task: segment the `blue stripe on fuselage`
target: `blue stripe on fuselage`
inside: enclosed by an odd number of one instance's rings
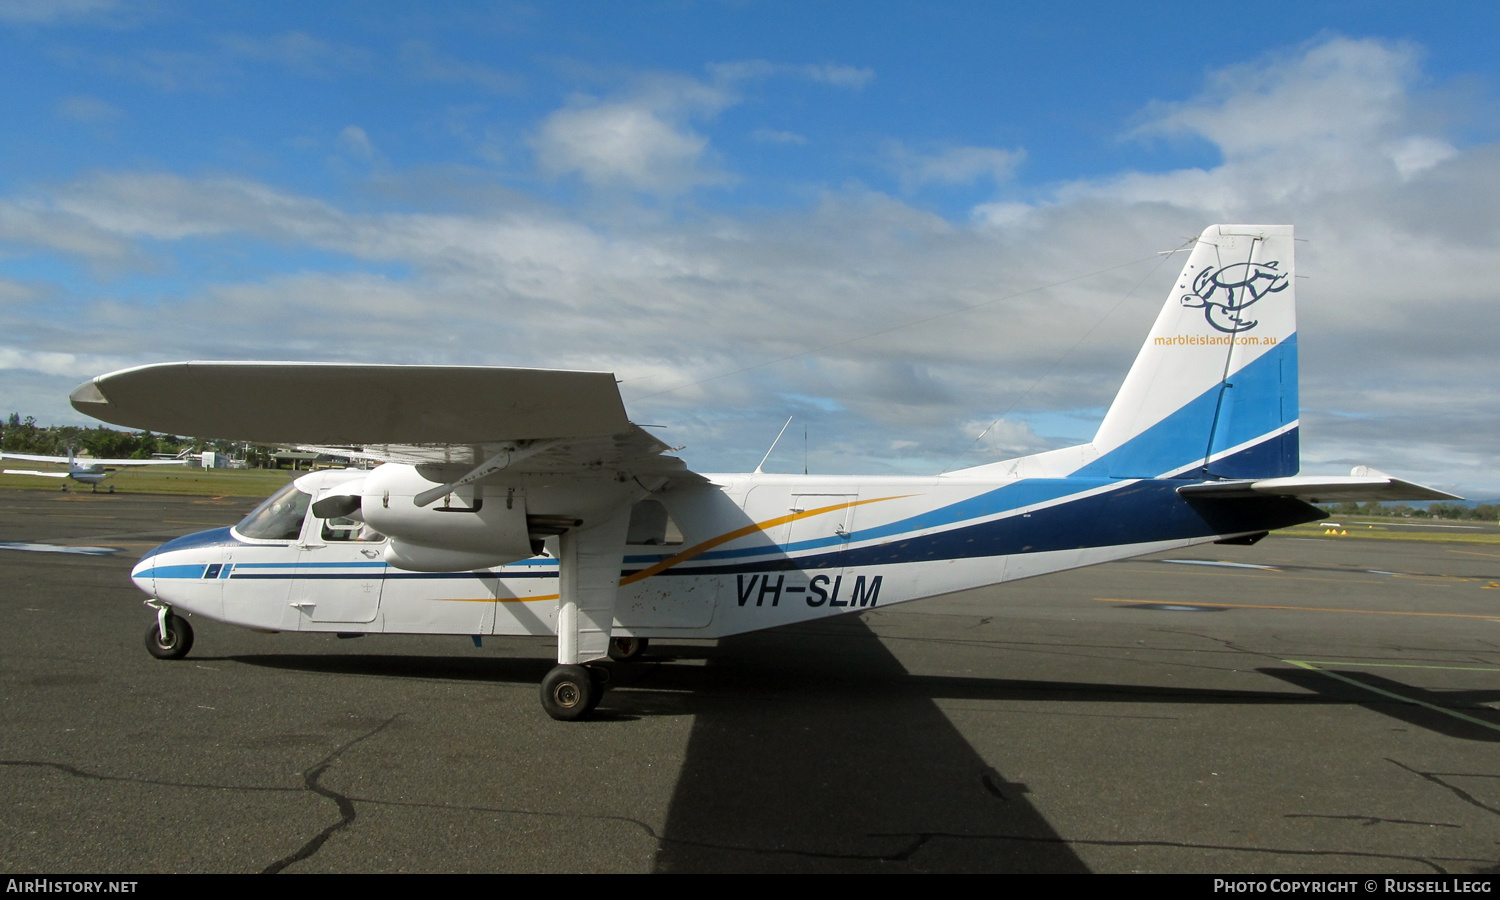
[[[179,565],[159,566],[134,574],[133,577],[139,579],[149,578],[162,579],[202,579],[207,566],[203,564],[195,565]]]
[[[821,569],[1002,556],[1198,538],[1270,530],[1324,517],[1322,511],[1298,500],[1276,497],[1187,501],[1175,491],[1186,482],[1175,479],[1133,481],[1107,492],[1083,497],[1032,512],[870,546],[799,557],[778,554],[776,558],[710,566],[685,565],[664,571],[668,575],[695,575],[802,569]]]

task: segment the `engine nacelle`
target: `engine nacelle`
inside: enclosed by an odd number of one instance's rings
[[[490,568],[514,561],[514,557],[502,554],[488,554],[429,547],[417,544],[412,544],[397,538],[393,538],[388,541],[383,554],[384,561],[389,565],[409,571],[426,572],[456,572]]]
[[[423,477],[415,466],[387,463],[370,472],[360,488],[360,517],[376,530],[392,538],[385,553],[388,564],[418,571],[457,571],[494,566],[533,556],[527,523],[524,492],[507,489],[495,496],[486,496],[478,485],[466,487],[425,507],[415,504],[413,497],[443,484]]]

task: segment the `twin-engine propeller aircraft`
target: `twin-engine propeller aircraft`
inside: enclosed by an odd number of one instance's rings
[[[185,459],[159,460],[83,458],[77,458],[71,446],[66,457],[16,453],[12,452],[0,452],[0,459],[10,459],[67,465],[67,471],[3,469],[3,474],[12,474],[69,479],[91,485],[93,490],[97,492],[97,486],[115,470],[123,467],[187,464]],[[61,489],[66,491],[68,483],[64,482]],[[109,490],[112,494],[115,488],[111,484]]]
[[[141,559],[132,575],[158,613],[146,644],[157,657],[182,658],[193,641],[185,613],[266,631],[557,636],[557,665],[542,682],[542,705],[555,719],[581,719],[598,704],[606,678],[598,660],[635,656],[651,638],[716,638],[1206,542],[1253,543],[1270,530],[1322,518],[1311,502],[1353,499],[1448,499],[1452,496],[1359,467],[1348,477],[1299,477],[1297,374],[1292,227],[1223,225],[1204,230],[1097,434],[1090,443],[929,477],[840,477],[767,474],[699,475],[666,453],[671,449],[628,420],[612,374],[506,368],[211,362],[150,365],[98,377],[72,393],[75,408],[108,422],[181,434],[274,444],[357,445],[384,463],[370,471],[330,470],[300,477],[236,525],[168,541]]]

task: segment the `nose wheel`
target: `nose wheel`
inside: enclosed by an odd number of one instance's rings
[[[149,627],[145,635],[146,648],[154,658],[175,660],[186,657],[192,646],[194,637],[192,628],[184,618],[167,612]]]

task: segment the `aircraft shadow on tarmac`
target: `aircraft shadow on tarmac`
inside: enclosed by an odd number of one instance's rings
[[[1299,687],[1341,704],[1357,704],[1410,725],[1453,738],[1487,742],[1500,742],[1500,712],[1482,705],[1500,701],[1500,690],[1455,690],[1433,691],[1406,684],[1364,671],[1332,669],[1314,671],[1298,668],[1258,668],[1258,672]],[[1369,686],[1372,690],[1366,691],[1333,677],[1329,673]],[[1452,710],[1468,719],[1439,710]],[[1471,720],[1490,723],[1488,728]]]
[[[606,693],[596,721],[565,726],[587,729],[647,716],[692,714],[695,719],[659,846],[658,871],[1088,871],[1080,859],[1025,799],[1025,785],[1011,784],[988,766],[866,626],[853,617],[811,629],[799,626],[722,640],[715,646],[661,647],[706,659],[707,665],[676,666],[650,660],[616,667],[622,689]],[[249,665],[336,674],[457,679],[534,684],[553,663],[552,659],[464,659],[331,654],[323,656],[236,655],[225,658]],[[963,690],[986,697],[983,678]]]
[[[1087,871],[1085,864],[1027,800],[1025,784],[1011,783],[979,756],[937,705],[937,699],[1120,703],[1297,704],[1362,704],[1424,728],[1470,739],[1494,740],[1496,734],[1435,711],[1387,700],[1308,670],[1261,670],[1309,693],[1199,689],[1079,682],[910,675],[862,620],[851,617],[723,639],[716,646],[659,644],[645,661],[615,667],[618,689],[605,694],[596,722],[567,726],[588,728],[653,716],[692,714],[694,722],[658,851],[657,871]],[[244,664],[310,672],[533,684],[554,663],[550,657],[522,658],[298,654],[227,656]],[[1470,704],[1494,698],[1470,691],[1432,695],[1363,674],[1364,682],[1437,705]],[[672,658],[701,658],[707,665],[672,665]]]

